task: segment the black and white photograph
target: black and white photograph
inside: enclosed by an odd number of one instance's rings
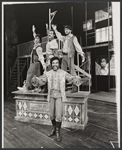
[[[89,148],[120,148],[120,2],[100,1],[41,1],[33,2],[2,2],[2,35],[1,39],[2,47],[2,130],[2,148]]]

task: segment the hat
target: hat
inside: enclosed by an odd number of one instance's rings
[[[67,28],[71,30],[72,30],[72,27],[68,25],[66,25],[65,24],[64,29]]]

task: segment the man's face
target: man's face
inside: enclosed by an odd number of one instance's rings
[[[54,37],[54,32],[53,31],[49,31],[48,36],[49,39],[53,39]]]
[[[66,35],[69,35],[71,32],[71,30],[67,28],[65,28],[64,31]]]
[[[101,61],[101,67],[104,68],[106,67],[106,61],[107,60],[103,59]]]
[[[40,43],[40,38],[39,37],[35,37],[34,42],[36,44]]]
[[[58,60],[54,60],[53,62],[52,60],[52,67],[54,71],[57,71],[59,68],[59,61]]]

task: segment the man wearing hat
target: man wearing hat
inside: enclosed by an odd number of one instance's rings
[[[54,30],[56,35],[59,40],[63,42],[63,47],[62,51],[63,55],[61,67],[63,70],[67,71],[67,65],[69,68],[70,74],[74,76],[76,76],[76,74],[74,66],[74,62],[75,50],[80,54],[82,58],[82,62],[84,62],[85,61],[84,52],[83,52],[81,47],[77,39],[77,37],[72,34],[72,30],[71,26],[68,25],[64,26],[64,31],[66,35],[67,36],[62,36],[61,33],[57,31],[57,29],[56,25],[52,25],[53,30]],[[77,92],[78,88],[74,85],[73,84],[72,91],[70,92],[74,93],[72,92]]]
[[[23,87],[16,87],[21,91],[26,92],[28,90],[32,90],[33,88],[32,84],[31,83],[31,79],[32,79],[34,75],[39,76],[41,75],[41,71],[40,69],[41,65],[42,65],[44,72],[46,69],[46,65],[44,61],[44,58],[41,45],[41,38],[40,34],[36,34],[35,32],[35,28],[33,25],[32,29],[34,38],[34,45],[33,49],[31,53],[30,64],[29,68],[27,72],[26,81],[25,79]]]

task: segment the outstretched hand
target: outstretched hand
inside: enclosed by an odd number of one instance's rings
[[[82,57],[82,64],[85,60],[85,55],[80,56]]]
[[[77,86],[80,86],[82,84],[81,81],[81,77],[77,76],[75,76],[73,80],[73,84]]]
[[[57,29],[57,26],[53,24],[52,23],[52,27],[54,31]]]
[[[46,30],[48,30],[48,24],[46,22]]]

